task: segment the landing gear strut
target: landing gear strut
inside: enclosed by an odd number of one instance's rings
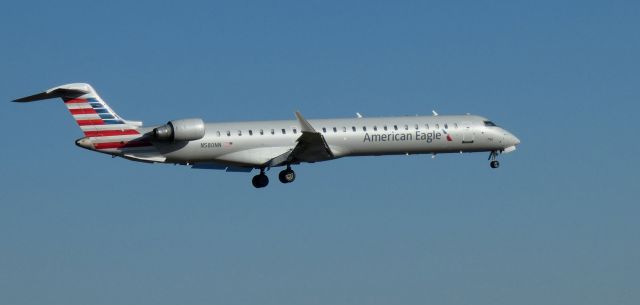
[[[489,158],[489,160],[491,160],[490,164],[491,168],[495,168],[493,169],[499,168],[500,164],[498,160],[497,159],[498,151],[491,151]]]
[[[296,177],[295,172],[291,169],[290,165],[287,165],[287,168],[279,173],[279,178],[280,182],[285,183],[290,183],[294,181]]]
[[[257,175],[253,177],[252,182],[253,186],[256,188],[263,188],[267,186],[269,182],[269,180],[265,173],[264,172],[264,168],[261,168],[260,170],[260,174]]]

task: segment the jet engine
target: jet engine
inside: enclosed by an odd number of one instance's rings
[[[205,125],[202,119],[192,118],[194,119],[187,119],[173,120],[164,125],[153,129],[153,138],[157,140],[174,142],[179,141],[188,141],[197,140],[203,138],[205,133]]]

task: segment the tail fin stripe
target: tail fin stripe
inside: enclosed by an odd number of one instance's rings
[[[85,103],[81,104],[66,104],[67,108],[70,109],[93,109],[89,104]]]
[[[112,130],[131,129],[131,126],[125,125],[110,125],[106,124],[104,125],[95,125],[79,126],[83,132],[90,131],[95,131]]]
[[[72,104],[83,103],[87,103],[87,99],[69,99],[64,101],[65,104]]]
[[[92,108],[80,108],[76,109],[69,109],[69,110],[72,115],[87,114],[97,114],[97,112]]]
[[[104,119],[116,119],[113,115],[109,114],[99,114],[99,118]]]
[[[106,124],[112,125],[121,124],[125,124],[124,121],[120,120],[102,120],[103,123]]]
[[[97,120],[77,120],[78,125],[82,126],[93,125],[104,125],[105,123],[104,121],[100,119],[95,119]]]
[[[102,119],[98,115],[94,113],[95,114],[83,114],[73,115],[73,116],[76,121],[81,120],[97,120]]]

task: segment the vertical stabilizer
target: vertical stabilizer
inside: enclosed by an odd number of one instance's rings
[[[55,98],[61,98],[72,116],[88,140],[83,141],[81,147],[105,150],[133,147],[144,147],[152,145],[148,142],[141,139],[142,135],[138,130],[142,123],[134,121],[128,121],[119,116],[97,93],[89,84],[83,83],[73,83],[52,88],[43,92],[14,100],[14,102],[30,102]]]

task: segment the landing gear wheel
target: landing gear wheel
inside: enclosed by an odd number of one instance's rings
[[[295,172],[289,168],[288,168],[284,170],[282,170],[279,174],[279,178],[280,182],[285,183],[290,183],[294,181],[296,177]]]
[[[263,173],[253,176],[252,183],[255,188],[263,188],[267,186],[269,182],[269,180],[267,176]]]
[[[499,161],[495,160],[491,161],[490,164],[491,168],[499,168],[500,165]]]

